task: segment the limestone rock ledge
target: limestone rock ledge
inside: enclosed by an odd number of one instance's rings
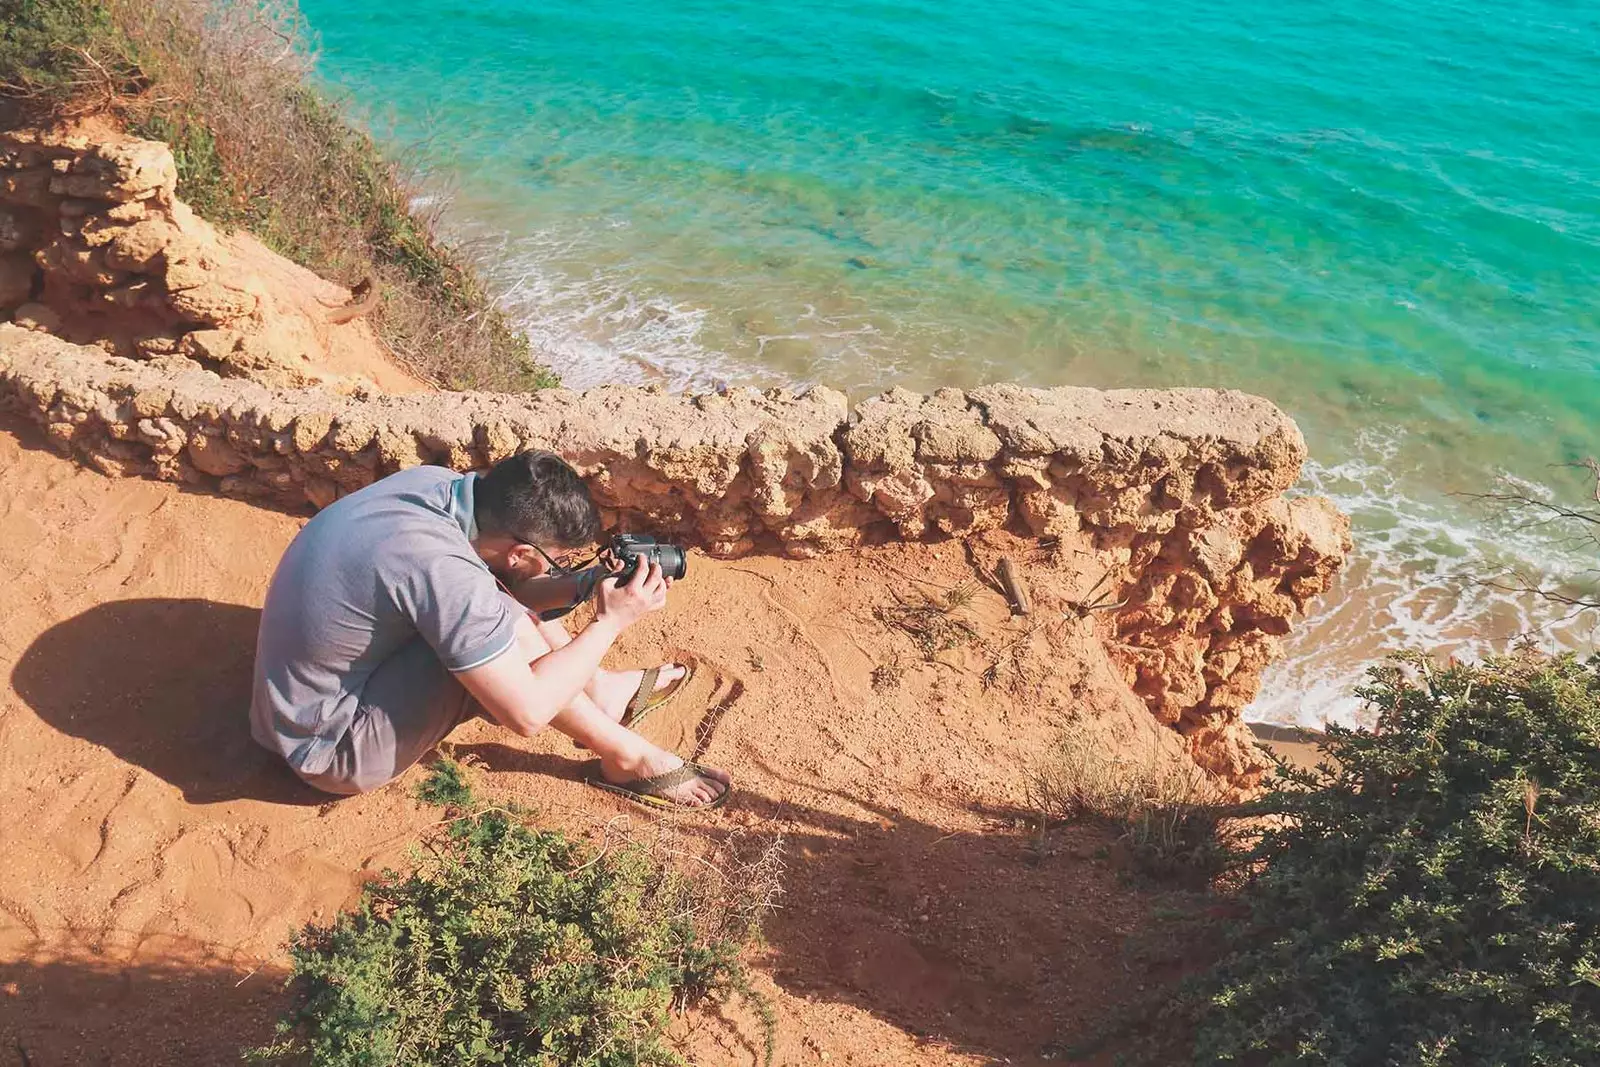
[[[348,291],[275,255],[243,232],[223,235],[176,198],[177,170],[171,150],[164,143],[120,136],[97,140],[61,133],[20,130],[0,134],[0,320],[103,348],[108,353],[132,358],[187,359],[223,374],[285,386],[342,382],[329,368],[345,368],[359,378],[372,362],[365,354],[382,348],[366,323],[330,316],[351,297]]]
[[[1306,446],[1295,424],[1268,401],[1234,391],[1030,389],[1006,384],[923,396],[896,389],[851,408],[842,393],[735,390],[695,396],[628,387],[513,395],[479,393],[343,394],[323,387],[284,389],[217,375],[187,362],[134,361],[14,326],[0,325],[0,404],[35,419],[59,449],[108,474],[153,476],[288,505],[321,507],[387,473],[425,462],[470,470],[530,446],[558,451],[588,478],[611,526],[668,533],[723,557],[764,550],[802,557],[893,537],[961,536],[1003,527],[1062,540],[1096,554],[1104,570],[1094,614],[1111,655],[1157,719],[1184,734],[1201,764],[1239,786],[1251,785],[1263,768],[1238,719],[1298,610],[1328,587],[1350,546],[1348,520],[1324,499],[1283,497],[1298,476]]]

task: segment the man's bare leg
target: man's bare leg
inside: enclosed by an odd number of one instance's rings
[[[615,721],[620,721],[642,680],[643,670],[617,672],[600,669],[584,690],[585,694],[602,710]],[[559,620],[540,620],[528,617],[551,650],[558,649],[570,642],[571,636]],[[685,667],[670,663],[662,668],[657,678],[656,689],[664,688],[674,682],[685,673]]]
[[[636,733],[622,726],[585,693],[580,694],[550,721],[551,727],[588,747],[600,757],[604,778],[615,783],[664,774],[684,765],[680,757],[651,743]],[[725,791],[730,780],[725,772],[706,767],[707,777],[692,780],[668,791],[669,798],[691,806],[710,803]],[[552,644],[544,635],[544,625],[529,617],[518,621],[517,636],[521,652],[530,663],[552,651]]]

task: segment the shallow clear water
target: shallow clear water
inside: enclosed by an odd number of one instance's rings
[[[1356,517],[1357,557],[1349,577],[1273,676],[1257,714],[1281,721],[1349,717],[1359,663],[1384,644],[1423,641],[1479,651],[1531,627],[1564,644],[1587,646],[1596,620],[1585,615],[1549,629],[1556,612],[1464,587],[1458,577],[1515,563],[1562,580],[1594,562],[1538,531],[1511,532],[1450,493],[1486,489],[1505,474],[1577,498],[1583,481],[1555,466],[1600,449],[1600,7],[1539,0],[1313,3],[1086,2],[1002,5],[963,0],[768,5],[726,0],[647,5],[627,0],[486,4],[308,0],[302,5],[323,42],[322,76],[347,89],[385,135],[422,153],[453,186],[452,221],[488,249],[518,317],[572,385],[609,380],[827,382],[856,391],[1013,379],[1041,385],[1229,385],[1271,397],[1300,420],[1315,456],[1306,487],[1333,494]]]

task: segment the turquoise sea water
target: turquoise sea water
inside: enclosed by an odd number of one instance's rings
[[[874,0],[770,6],[737,0],[443,3],[308,0],[302,6],[322,41],[321,75],[346,90],[384,136],[421,154],[451,188],[450,222],[487,254],[512,310],[570,383],[661,380],[673,384],[830,382],[860,395],[894,383],[921,389],[1007,379],[1043,385],[1229,385],[1271,397],[1299,420],[1313,449],[1306,487],[1333,494],[1357,518],[1357,559],[1343,588],[1297,636],[1256,711],[1279,721],[1350,715],[1346,690],[1359,662],[1380,644],[1422,639],[1477,650],[1531,628],[1569,646],[1588,643],[1595,620],[1584,615],[1551,629],[1554,611],[1462,585],[1457,576],[1511,566],[1574,582],[1592,561],[1540,531],[1510,530],[1452,494],[1510,478],[1578,500],[1582,479],[1554,465],[1600,451],[1600,7],[1547,0],[1304,3],[1091,0],[1008,5],[961,0]]]

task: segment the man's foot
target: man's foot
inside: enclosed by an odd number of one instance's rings
[[[590,697],[613,721],[620,722],[639,688],[644,672],[640,670],[616,672],[599,670],[587,690]],[[673,662],[660,667],[653,692],[660,692],[668,688],[684,676],[687,670],[685,666]]]
[[[619,786],[645,779],[668,775],[685,767],[685,761],[676,755],[653,745],[648,747],[640,758],[628,761],[601,760],[601,773],[606,782]],[[731,786],[731,777],[725,772],[711,767],[699,767],[700,773],[680,783],[661,789],[658,795],[672,803],[685,807],[702,807],[712,804],[724,795]]]

